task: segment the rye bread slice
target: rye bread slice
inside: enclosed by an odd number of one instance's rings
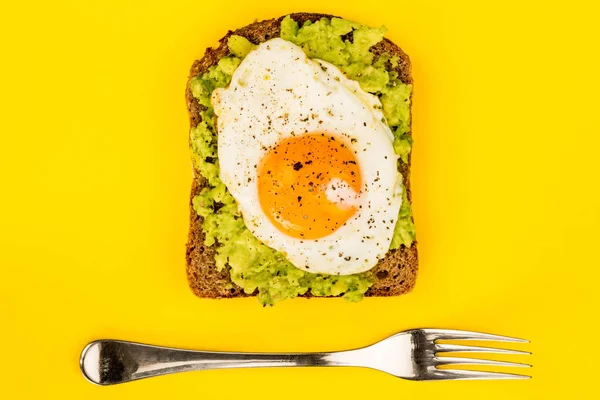
[[[217,271],[214,260],[215,248],[204,244],[205,235],[202,229],[203,219],[192,209],[192,200],[208,183],[195,168],[190,200],[190,226],[186,252],[187,276],[190,288],[197,296],[207,298],[227,298],[247,296],[242,289],[231,282],[228,268]],[[415,284],[418,266],[418,257],[416,240],[409,248],[402,245],[399,249],[390,251],[372,270],[377,280],[367,292],[365,296],[394,296],[410,292]],[[192,96],[189,81],[194,77],[207,71],[211,66],[216,65],[221,58],[230,54],[227,45],[228,38],[232,35],[241,35],[256,45],[272,38],[279,37],[281,20],[285,17],[279,18],[257,22],[228,33],[221,39],[218,48],[208,48],[203,57],[193,63],[186,88],[186,99],[191,127],[195,127],[201,120],[199,103]],[[384,53],[398,56],[400,60],[396,69],[403,83],[412,83],[410,61],[408,56],[396,45],[388,39],[384,40],[372,47],[371,51],[376,55]],[[309,20],[314,22],[322,18],[333,18],[331,15],[308,13],[295,13],[290,16],[301,25]],[[410,176],[410,155],[408,164],[402,164],[400,168],[409,201],[411,201]],[[305,297],[311,297],[308,292]]]

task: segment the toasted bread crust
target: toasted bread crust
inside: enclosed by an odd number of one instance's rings
[[[192,199],[208,184],[198,171],[194,170],[194,176],[190,199],[190,227],[186,251],[187,275],[190,287],[197,296],[208,298],[226,298],[247,296],[242,289],[231,282],[228,269],[217,271],[214,258],[215,251],[213,247],[204,245],[205,236],[202,227],[203,219],[193,210]],[[394,296],[410,292],[415,284],[418,266],[417,242],[413,242],[410,248],[403,246],[396,250],[391,250],[372,270],[377,280],[367,292],[365,296]],[[218,48],[208,48],[203,57],[193,63],[186,88],[186,99],[191,127],[195,127],[201,120],[199,104],[192,95],[189,83],[192,78],[207,71],[211,66],[216,65],[221,58],[230,54],[227,45],[228,38],[233,34],[243,36],[253,43],[257,44],[279,36],[281,20],[285,17],[256,22],[234,31],[229,31],[220,41]],[[400,60],[396,69],[403,83],[412,83],[410,61],[407,55],[396,45],[388,39],[384,39],[370,50],[376,55],[384,53],[398,56]],[[290,16],[301,25],[308,20],[313,22],[323,18],[333,18],[331,15],[308,13],[297,13]],[[403,177],[409,201],[411,201],[410,176],[410,157],[409,163],[402,165],[400,171]],[[309,292],[306,296],[311,297]]]

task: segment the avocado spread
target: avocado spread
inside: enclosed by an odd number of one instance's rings
[[[247,295],[257,292],[258,299],[262,305],[272,305],[276,302],[310,292],[314,296],[341,296],[350,301],[359,301],[375,280],[370,272],[343,276],[325,275],[306,272],[294,267],[282,254],[260,242],[246,227],[234,199],[219,178],[219,163],[217,155],[217,136],[213,120],[214,113],[210,100],[213,89],[228,85],[235,70],[245,56],[253,49],[254,45],[241,36],[233,35],[227,40],[231,55],[223,58],[205,73],[192,79],[190,84],[193,95],[204,108],[201,112],[202,122],[190,130],[193,165],[208,181],[208,187],[193,199],[193,208],[204,220],[203,229],[206,236],[205,243],[208,247],[217,244],[215,259],[217,269],[229,267],[232,282],[242,288]],[[384,38],[385,28],[372,28],[339,18],[323,19],[314,23],[308,21],[300,27],[289,15],[281,23],[281,37],[301,47],[309,57],[325,60],[337,66],[350,78],[358,81],[363,89],[378,96],[382,103],[384,115],[394,135],[394,150],[400,157],[400,162],[407,163],[412,143],[409,134],[411,85],[403,84],[395,71],[388,70],[387,65],[397,66],[398,58],[384,54],[376,58],[369,49]],[[411,216],[411,207],[403,189],[403,200],[390,248],[395,249],[402,245],[410,246],[415,238],[415,229]],[[352,41],[347,38],[352,32]]]

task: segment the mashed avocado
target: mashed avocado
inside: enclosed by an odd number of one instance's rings
[[[309,291],[313,296],[334,296],[341,295],[349,301],[359,301],[374,281],[371,272],[344,276],[334,276],[309,273],[294,267],[282,254],[260,242],[245,226],[234,199],[219,178],[219,167],[217,155],[217,140],[210,97],[215,88],[227,86],[235,70],[243,58],[253,49],[254,45],[244,38],[236,35],[229,37],[228,45],[232,55],[222,59],[205,73],[192,79],[191,84],[192,94],[205,109],[201,112],[202,122],[191,130],[192,157],[195,167],[207,179],[209,186],[193,199],[193,208],[204,220],[203,229],[206,235],[205,245],[217,244],[215,260],[217,268],[222,269],[229,265],[232,281],[249,294],[257,292],[259,301],[264,305],[271,305],[284,299],[296,297]],[[411,85],[401,83],[396,72],[387,70],[387,64],[395,65],[399,59],[383,54],[377,60],[369,49],[384,38],[385,28],[372,28],[338,18],[323,19],[314,23],[308,21],[301,27],[288,16],[281,22],[281,37],[301,47],[309,57],[325,60],[337,66],[349,77],[359,82],[363,89],[380,97],[385,117],[394,135],[394,150],[400,156],[401,162],[407,163],[412,144],[409,134]],[[402,245],[410,246],[415,238],[415,228],[411,218],[411,208],[404,190],[404,197],[390,248],[395,249]],[[352,32],[352,41],[346,38]]]

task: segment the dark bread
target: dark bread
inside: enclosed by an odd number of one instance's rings
[[[209,298],[226,298],[247,296],[242,289],[231,282],[228,269],[217,271],[214,259],[214,248],[204,245],[204,233],[202,229],[203,220],[192,208],[191,201],[208,183],[195,169],[190,201],[190,228],[186,254],[188,282],[192,290],[197,296]],[[377,279],[371,288],[367,291],[366,296],[394,296],[409,292],[415,286],[418,264],[417,245],[415,241],[409,249],[403,246],[396,250],[392,250],[371,270]],[[230,31],[221,39],[218,48],[208,48],[203,57],[192,65],[186,90],[186,98],[191,127],[195,127],[201,120],[199,103],[193,98],[189,84],[189,80],[196,76],[205,72],[223,57],[228,55],[227,39],[233,34],[243,36],[255,44],[260,43],[279,36],[281,20],[285,17],[257,22],[234,31]],[[412,83],[409,58],[399,47],[386,38],[370,50],[376,55],[386,53],[399,56],[400,60],[396,69],[403,83]],[[307,20],[316,21],[322,18],[333,18],[329,15],[304,13],[297,13],[290,16],[301,25]],[[401,164],[400,171],[403,177],[409,201],[411,201],[410,178],[410,157],[409,164]]]

